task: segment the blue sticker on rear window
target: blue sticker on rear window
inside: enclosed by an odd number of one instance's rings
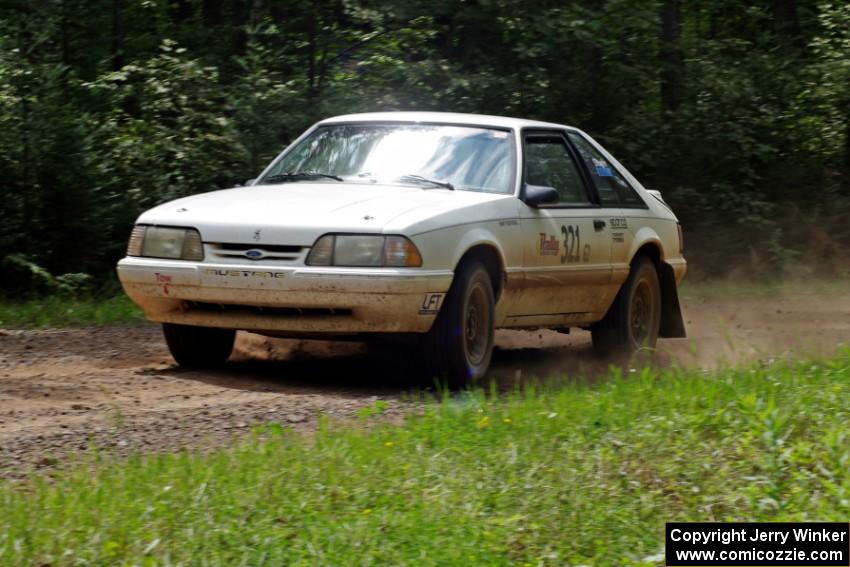
[[[597,176],[604,177],[612,177],[613,174],[610,168],[606,162],[593,158],[593,162]]]

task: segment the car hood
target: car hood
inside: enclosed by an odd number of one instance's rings
[[[380,233],[408,233],[439,214],[511,197],[507,195],[392,185],[302,182],[237,188],[196,195],[172,201],[151,209],[138,218],[139,223],[194,227],[200,231],[204,242],[220,242],[286,244],[309,246],[325,232]]]

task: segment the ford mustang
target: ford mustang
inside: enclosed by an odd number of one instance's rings
[[[118,263],[118,275],[127,294],[152,321],[162,323],[165,340],[177,363],[188,366],[223,364],[231,354],[237,329],[271,336],[333,339],[403,338],[420,346],[431,371],[455,384],[482,377],[490,364],[496,328],[581,328],[591,331],[594,348],[605,356],[654,348],[658,337],[683,337],[685,332],[676,289],[686,270],[680,224],[658,191],[647,190],[611,154],[584,132],[565,125],[502,117],[444,113],[394,112],[342,116],[320,121],[292,143],[257,178],[240,187],[190,196],[162,204],[142,214],[133,228],[125,258]]]

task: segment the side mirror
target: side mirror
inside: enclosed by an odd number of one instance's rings
[[[542,186],[530,185],[526,184],[524,188],[523,200],[528,206],[536,207],[545,204],[553,204],[559,202],[559,196],[558,192],[555,188],[547,186]]]
[[[249,186],[253,185],[256,180],[256,178],[253,178],[246,180],[243,185],[245,186]]]

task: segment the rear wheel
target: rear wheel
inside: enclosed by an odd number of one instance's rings
[[[654,264],[649,258],[642,256],[633,263],[630,274],[605,318],[591,329],[594,349],[603,356],[629,355],[643,348],[654,348],[658,337],[661,314],[661,294],[658,274]]]
[[[167,345],[174,359],[182,366],[192,368],[210,367],[222,364],[227,360],[232,352],[235,340],[236,330],[192,326],[164,323],[163,332]]]
[[[432,370],[447,380],[450,387],[457,387],[485,376],[491,360],[494,340],[494,294],[489,274],[481,262],[473,260],[461,264],[456,273],[455,278],[446,300],[432,328],[426,337]]]

